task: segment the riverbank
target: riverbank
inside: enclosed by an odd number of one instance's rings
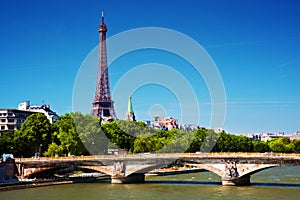
[[[34,179],[30,180],[23,181],[25,180],[4,183],[0,183],[0,191],[1,191],[30,188],[57,185],[65,184],[82,183],[98,183],[96,182],[107,183],[111,180],[110,176],[104,174],[94,173],[84,173],[82,174],[76,175],[72,175],[68,177],[58,177],[54,179],[40,180],[39,179],[33,180]],[[180,167],[180,168],[170,167],[172,168],[167,168],[154,170],[144,175],[149,176],[163,176],[181,174],[202,172],[206,170],[194,169],[188,169]]]
[[[110,180],[110,176],[104,175],[102,176],[95,177],[87,176],[81,176],[65,178],[56,179],[40,180],[34,180],[20,181],[14,182],[0,183],[0,191],[5,191],[10,190],[21,189],[39,187],[67,184],[80,183],[90,183],[105,182],[109,182]]]
[[[48,186],[52,185],[69,184],[74,182],[70,180],[60,181],[42,181],[36,180],[38,181],[24,181],[8,183],[1,183],[0,186],[0,191],[12,190],[19,189],[29,188],[38,187]]]

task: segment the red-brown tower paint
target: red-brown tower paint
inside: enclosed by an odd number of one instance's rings
[[[102,10],[102,21],[98,29],[98,31],[100,35],[99,42],[100,42],[99,47],[98,66],[98,70],[96,87],[95,96],[92,105],[92,109],[91,114],[95,116],[101,117],[103,119],[113,119],[111,120],[117,119],[114,109],[114,102],[111,97],[110,88],[108,69],[107,59],[106,36],[107,28],[105,23],[104,22],[104,14]]]

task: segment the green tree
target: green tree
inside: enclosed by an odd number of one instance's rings
[[[174,153],[178,153],[189,152],[189,148],[193,141],[196,134],[196,132],[185,132],[181,130],[171,129],[173,130],[169,130],[171,137],[166,138],[165,144],[164,147],[158,152]]]
[[[300,153],[300,140],[293,140],[292,142],[294,146],[294,152],[296,153]]]
[[[229,152],[234,150],[235,149],[235,145],[233,140],[234,140],[232,136],[224,132],[221,132],[218,139],[215,150],[219,152]]]
[[[122,149],[124,149],[130,152],[134,152],[134,143],[136,135],[141,133],[146,126],[145,125],[138,122],[129,121],[121,120],[117,120],[110,123],[104,124],[102,125],[102,129],[107,137],[110,141],[112,143]]]
[[[192,141],[192,134],[183,132],[183,131],[173,129],[168,131],[154,129],[148,126],[143,122],[135,122],[129,121],[119,120],[107,124],[103,124],[102,127],[106,135],[110,140],[110,142],[121,148],[135,153],[146,152],[184,152],[189,146]]]
[[[200,151],[202,145],[207,135],[207,129],[199,129],[191,131],[192,134],[195,135],[195,136],[192,142],[187,150],[187,152],[195,152]]]
[[[26,122],[22,124],[20,130],[15,131],[14,144],[15,142],[15,151],[17,155],[27,157],[33,156],[35,152],[44,151],[48,148],[49,143],[51,139],[51,126],[50,122],[44,114],[40,113],[35,113],[26,118]]]
[[[291,143],[290,139],[286,137],[283,138],[273,139],[268,143],[269,145],[270,150],[274,152],[289,153],[294,152],[295,148],[294,150],[295,147],[293,143]]]
[[[261,152],[259,153],[267,152],[269,149],[268,144],[265,142],[258,140],[253,140],[252,142],[253,148],[253,152]]]
[[[54,131],[52,139],[52,143],[49,147],[47,152],[47,156],[60,155],[65,155],[69,154],[76,155],[102,154],[107,152],[108,144],[108,140],[102,130],[97,117],[88,114],[84,115],[78,112],[73,113],[68,113],[60,117],[60,120],[56,121],[53,125],[53,129]]]
[[[2,133],[0,137],[0,154],[2,155],[4,153],[14,153],[14,142],[13,137],[14,139],[14,133],[12,132],[7,131],[7,132]]]
[[[51,148],[49,147],[47,155],[52,154],[50,150],[54,150],[54,153],[60,155],[66,155],[70,154],[75,155],[83,155],[88,154],[88,152],[84,145],[82,143],[78,134],[76,130],[76,127],[74,121],[74,113],[66,113],[66,114],[60,117],[60,119],[53,124],[53,131],[54,129],[52,140],[52,144]],[[56,145],[59,150],[55,151],[55,145],[53,144],[57,144]]]
[[[48,150],[43,154],[46,156],[52,157],[60,155],[63,155],[64,150],[63,147],[64,146],[58,145],[57,144],[53,142],[49,145]]]
[[[72,115],[74,119],[74,123],[80,140],[84,146],[89,152],[91,154],[97,155],[98,154],[103,154],[107,153],[108,143],[109,141],[101,127],[98,118],[89,114],[84,115],[80,113],[72,113]],[[83,153],[85,152],[81,152],[81,154]]]
[[[242,136],[237,136],[237,151],[240,152],[251,152],[253,151],[253,147],[252,140],[249,138],[245,136],[240,135]]]

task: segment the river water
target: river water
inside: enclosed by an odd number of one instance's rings
[[[295,199],[300,199],[300,166],[281,167],[268,169],[251,176],[252,185],[239,187],[233,186],[222,186],[220,182],[220,177],[214,174],[209,172],[164,176],[146,176],[146,183],[142,184],[120,184],[98,183],[91,183],[69,184],[41,187],[4,191],[0,192],[0,200],[12,200],[16,199],[29,200],[60,200],[94,200],[104,199],[108,200],[113,199],[178,199],[182,200],[197,199],[208,199],[213,200],[220,199],[224,200],[229,199],[231,200],[236,199],[242,200],[253,199],[268,199],[272,200]]]

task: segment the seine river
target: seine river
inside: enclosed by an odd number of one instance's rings
[[[220,177],[208,172],[167,176],[156,176],[146,177],[146,184],[120,184],[114,185],[107,183],[66,184],[61,185],[31,188],[15,190],[5,191],[0,192],[0,200],[12,200],[16,199],[27,200],[43,199],[46,200],[85,200],[104,199],[108,200],[113,199],[178,199],[182,200],[195,199],[231,199],[237,199],[241,200],[254,199],[268,199],[272,200],[295,199],[300,199],[300,166],[282,167],[268,169],[251,176],[252,185],[239,187],[231,186],[224,186],[220,185]]]

